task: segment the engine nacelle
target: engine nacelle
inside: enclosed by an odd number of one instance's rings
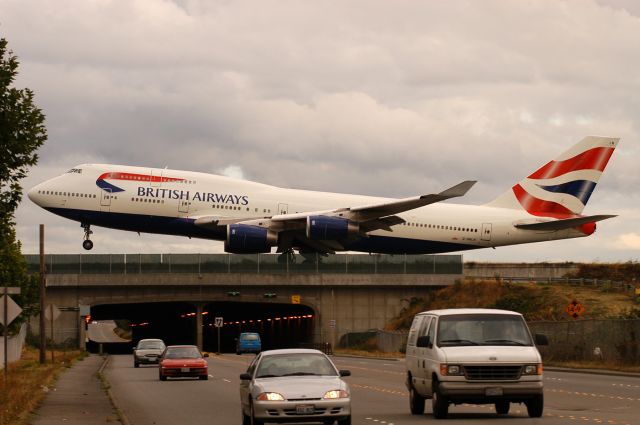
[[[358,233],[359,229],[359,225],[346,219],[341,217],[321,216],[307,216],[307,223],[306,234],[309,239],[316,240],[324,240],[343,239]]]
[[[277,245],[277,233],[263,227],[238,224],[232,224],[227,226],[227,237],[224,246],[225,251],[231,253],[243,254],[258,253],[269,253],[272,247]]]

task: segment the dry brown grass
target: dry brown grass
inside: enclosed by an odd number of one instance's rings
[[[5,388],[4,383],[4,370],[0,371],[0,425],[22,425],[26,424],[29,416],[38,406],[62,370],[73,362],[85,355],[82,351],[54,351],[55,363],[51,364],[51,352],[47,350],[47,364],[39,365],[39,351],[34,348],[26,348],[23,352],[22,359],[9,365],[8,372],[8,382]]]

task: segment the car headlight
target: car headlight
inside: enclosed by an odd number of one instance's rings
[[[265,392],[258,395],[257,400],[264,401],[283,401],[285,400],[283,396],[281,394],[273,392]]]
[[[441,375],[446,376],[459,376],[464,374],[461,366],[459,365],[441,364],[440,367],[440,371]]]
[[[325,399],[331,399],[348,398],[349,396],[348,392],[343,390],[330,390],[325,393],[323,397]]]
[[[535,364],[531,365],[525,365],[523,369],[523,375],[542,375],[542,373],[543,369],[542,364]]]

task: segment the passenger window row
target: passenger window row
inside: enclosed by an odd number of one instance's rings
[[[430,224],[418,223],[406,222],[401,224],[403,225],[413,227],[431,228],[441,230],[448,230],[468,232],[477,233],[479,229],[471,228],[466,228],[454,226],[449,226]]]
[[[70,192],[52,191],[39,190],[38,193],[41,194],[45,195],[64,196],[74,197],[87,198],[96,198],[96,194],[91,194]]]
[[[139,198],[131,198],[131,201],[134,202],[138,202],[163,204],[166,202],[163,200],[159,199]]]

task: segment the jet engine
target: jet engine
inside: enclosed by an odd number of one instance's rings
[[[224,246],[225,251],[231,253],[243,254],[260,253],[269,253],[272,247],[277,245],[277,233],[263,227],[238,224],[232,224],[227,226],[227,237]]]
[[[359,225],[347,219],[341,217],[321,216],[308,216],[307,221],[306,234],[309,239],[316,240],[324,240],[343,239],[358,233],[359,229]]]

